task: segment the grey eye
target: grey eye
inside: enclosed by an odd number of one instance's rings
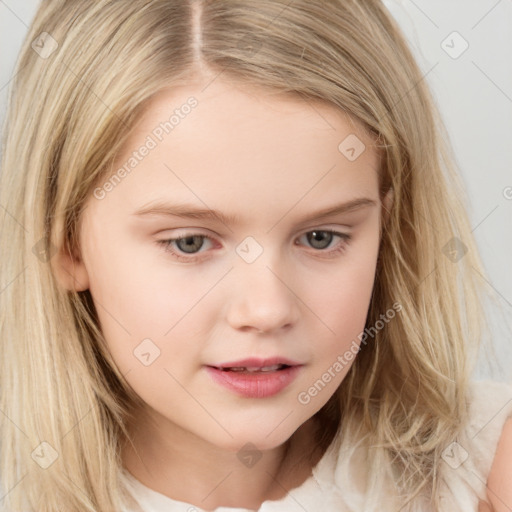
[[[191,236],[180,238],[174,240],[178,249],[185,253],[191,254],[199,250],[202,246],[204,242],[204,236],[200,235],[195,235]]]
[[[306,234],[308,241],[311,245],[313,247],[317,249],[324,249],[328,247],[332,241],[334,235],[332,232],[323,230],[316,230],[310,232]]]

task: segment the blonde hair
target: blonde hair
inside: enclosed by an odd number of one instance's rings
[[[378,509],[387,466],[391,468],[404,504],[421,493],[438,507],[440,455],[467,420],[466,394],[471,370],[482,335],[483,315],[475,269],[484,275],[466,216],[466,201],[443,126],[423,76],[398,27],[379,0],[217,0],[213,1],[159,0],[48,0],[41,2],[24,43],[15,72],[4,135],[0,200],[4,213],[0,243],[5,254],[0,263],[2,285],[0,322],[1,378],[1,474],[5,506],[10,512],[119,511],[125,499],[119,473],[121,466],[120,450],[131,408],[139,399],[119,372],[106,347],[89,292],[68,291],[59,286],[50,263],[59,249],[76,252],[82,210],[95,185],[111,171],[113,162],[149,100],[158,90],[186,84],[203,70],[264,89],[322,101],[343,110],[374,134],[383,153],[380,175],[381,196],[392,187],[394,201],[383,233],[367,327],[374,326],[382,314],[398,302],[402,310],[360,351],[342,384],[318,415],[324,427],[317,440],[324,449],[340,431],[348,459],[358,431],[370,443],[373,459],[369,469],[368,510]],[[34,463],[33,451],[42,441],[52,446],[59,458],[45,470]],[[457,243],[468,251],[457,263],[446,256],[448,248]],[[44,45],[32,44],[43,32]],[[47,54],[35,50],[43,46]]]

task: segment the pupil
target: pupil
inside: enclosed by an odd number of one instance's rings
[[[332,240],[333,234],[325,231],[312,231],[308,236],[308,240],[313,247],[320,249],[324,249],[329,245]],[[324,242],[327,241],[327,243]]]
[[[202,245],[202,236],[190,236],[188,237],[181,238],[176,241],[176,243],[180,250],[187,253],[192,253],[200,249]]]

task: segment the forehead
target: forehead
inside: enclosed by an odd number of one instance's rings
[[[151,99],[116,162],[116,169],[126,165],[135,158],[134,152],[144,152],[114,194],[135,207],[156,199],[181,200],[226,211],[229,207],[248,210],[271,217],[298,202],[303,206],[321,201],[328,204],[368,194],[376,190],[379,161],[374,139],[360,124],[334,105],[293,95],[216,80],[209,85],[198,84],[161,91]]]
[[[194,82],[187,86],[181,86],[163,90],[154,95],[146,104],[138,125],[133,134],[135,138],[138,132],[147,133],[152,129],[158,129],[159,124],[171,120],[173,138],[185,137],[198,130],[207,123],[215,123],[220,131],[211,133],[212,137],[229,134],[230,128],[240,136],[242,131],[253,133],[260,128],[262,136],[280,131],[281,138],[292,137],[297,134],[307,135],[311,137],[331,131],[341,132],[346,131],[356,134],[367,145],[374,145],[375,138],[364,128],[363,124],[334,104],[315,98],[310,98],[295,92],[284,92],[216,78],[209,84]],[[194,103],[192,109],[187,105]]]

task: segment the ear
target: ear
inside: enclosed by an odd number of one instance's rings
[[[382,220],[384,225],[388,222],[390,215],[391,209],[393,205],[394,197],[394,192],[392,187],[390,187],[382,201]]]
[[[85,265],[81,257],[77,252],[72,252],[64,243],[52,258],[51,263],[54,275],[61,286],[70,291],[83,291],[89,289],[89,276]]]

